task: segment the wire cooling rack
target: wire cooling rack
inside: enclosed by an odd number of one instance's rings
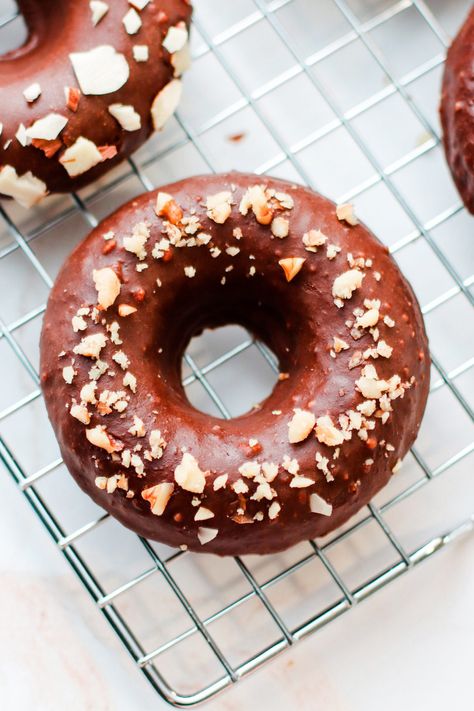
[[[28,214],[7,201],[0,209],[0,359],[3,377],[0,393],[0,456],[6,468],[137,665],[162,697],[176,706],[189,706],[212,697],[297,641],[308,636],[473,527],[474,496],[473,461],[474,328],[472,314],[474,280],[473,221],[463,209],[446,169],[440,144],[437,111],[440,79],[446,46],[471,4],[464,1],[416,0],[241,0],[235,3],[197,0],[192,49],[195,63],[185,79],[185,98],[179,113],[163,134],[150,140],[130,161],[78,195],[54,197]],[[327,539],[305,542],[281,555],[223,560],[176,551],[134,536],[110,518],[76,488],[60,460],[39,389],[37,343],[48,290],[64,256],[107,212],[145,189],[194,173],[231,168],[270,173],[309,184],[336,200],[355,200],[358,213],[389,247],[415,288],[425,315],[433,357],[431,394],[419,439],[398,473],[370,506]],[[201,409],[221,417],[235,416],[266,395],[276,378],[273,356],[238,327],[230,326],[191,342],[182,369],[189,400]],[[4,50],[19,41],[23,26],[13,3],[2,0],[1,42]]]

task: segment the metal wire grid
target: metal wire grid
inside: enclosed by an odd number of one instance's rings
[[[279,13],[288,6],[298,13],[299,0],[247,0],[248,13],[213,38],[196,15],[195,31],[202,40],[194,51],[196,60],[211,54],[239,92],[239,99],[195,129],[180,112],[175,119],[182,135],[142,162],[129,161],[130,170],[113,177],[86,196],[72,195],[72,204],[28,231],[19,226],[10,205],[0,210],[11,240],[0,252],[0,261],[19,250],[49,290],[53,281],[32,246],[34,241],[60,227],[78,212],[92,228],[99,222],[89,207],[100,198],[106,198],[132,175],[146,191],[154,187],[146,169],[192,144],[203,165],[211,171],[216,168],[203,139],[206,134],[249,107],[279,150],[276,155],[257,168],[257,172],[276,172],[285,165],[302,181],[312,185],[315,181],[300,157],[304,150],[343,127],[372,167],[373,175],[337,198],[345,200],[363,197],[373,187],[382,183],[414,227],[391,245],[391,251],[397,254],[421,240],[438,259],[450,278],[450,287],[423,306],[426,317],[461,294],[472,307],[474,274],[462,278],[458,268],[433,237],[431,232],[462,212],[462,205],[458,201],[424,222],[399,188],[395,178],[399,172],[439,146],[438,131],[409,93],[414,83],[442,64],[448,36],[424,0],[404,0],[375,9],[369,18],[359,21],[355,0],[327,0],[347,22],[347,32],[309,56],[303,56],[296,42],[289,37]],[[474,442],[464,446],[433,468],[426,455],[414,447],[412,456],[420,475],[377,506],[374,502],[357,519],[324,542],[309,541],[304,553],[262,579],[249,560],[234,559],[240,575],[246,584],[246,590],[209,614],[203,616],[191,603],[192,591],[186,580],[181,584],[173,566],[191,555],[182,551],[160,551],[146,540],[138,539],[149,565],[120,584],[108,589],[80,552],[81,543],[94,535],[109,518],[105,513],[67,533],[60,522],[61,515],[47,504],[39,486],[61,467],[59,458],[30,473],[21,464],[21,450],[14,451],[7,436],[0,438],[0,457],[22,492],[142,672],[165,699],[176,706],[189,706],[212,697],[297,641],[315,631],[474,526],[472,514],[453,527],[409,550],[388,520],[391,510],[467,459],[474,451]],[[260,99],[302,74],[325,99],[334,117],[328,123],[290,147],[261,107]],[[389,165],[383,165],[356,128],[355,120],[393,95],[400,97],[426,131],[424,142]],[[146,646],[120,610],[120,599],[158,575],[184,609],[187,621],[185,628],[157,646]],[[387,79],[384,88],[343,112],[312,69],[358,40]],[[262,23],[270,28],[292,58],[292,67],[251,93],[224,51],[227,43]],[[371,33],[409,10],[416,13],[440,43],[440,52],[399,78],[373,40]],[[338,593],[331,604],[315,610],[301,623],[291,626],[271,599],[272,589],[299,571],[307,571],[314,561],[319,561]],[[212,633],[212,626],[250,601],[257,601],[272,623],[278,637],[235,664]],[[383,536],[392,553],[390,565],[382,565],[361,583],[350,584],[330,556],[341,541],[352,542],[358,532],[373,524]],[[178,652],[188,640],[202,638],[221,669],[212,682],[203,682],[191,692],[181,692],[165,676],[163,658],[171,649]],[[279,368],[265,346],[248,338],[203,365],[188,352],[185,357],[187,368],[184,386],[200,384],[219,414],[226,419],[233,414],[212,382],[213,375],[251,349],[256,350],[275,373]],[[36,387],[0,412],[0,422],[5,422],[41,398],[37,370],[16,337],[22,328],[40,319],[45,308],[44,304],[8,322],[0,319],[0,344],[5,341]],[[450,369],[432,352],[434,371],[431,394],[446,387],[472,423],[474,416],[466,395],[458,384],[461,377],[472,372],[474,357],[468,358]],[[15,11],[0,22],[0,28],[18,17]],[[213,562],[214,567],[224,566],[224,562]]]

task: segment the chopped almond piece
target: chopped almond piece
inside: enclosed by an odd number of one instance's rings
[[[90,414],[87,409],[84,405],[75,404],[70,407],[70,415],[84,424],[87,425],[89,424],[91,418]]]
[[[160,516],[164,513],[165,509],[174,490],[174,484],[170,482],[164,482],[143,490],[141,493],[142,498],[149,502],[151,508],[151,512],[155,515]]]
[[[321,497],[317,493],[311,494],[309,499],[311,512],[314,513],[326,516],[331,516],[333,509],[332,505],[327,502]]]
[[[218,534],[218,529],[209,528],[205,527],[199,527],[197,532],[198,538],[201,544],[204,545],[208,543],[214,539]]]
[[[174,475],[175,481],[185,490],[195,493],[203,493],[206,482],[206,474],[208,473],[201,470],[195,458],[190,453],[184,452],[181,463],[175,468]]]
[[[98,295],[98,303],[101,308],[105,310],[114,303],[120,292],[121,284],[114,270],[109,267],[107,267],[97,270],[93,270],[93,279]]]
[[[206,200],[207,216],[217,224],[224,224],[230,215],[232,210],[231,203],[232,195],[230,191],[223,191],[214,195],[208,196]]]
[[[294,257],[290,257],[279,260],[278,264],[282,267],[283,271],[284,271],[287,282],[290,282],[300,271],[303,265],[306,260],[304,258]]]
[[[110,454],[114,452],[120,451],[122,447],[109,436],[104,426],[99,425],[91,429],[86,430],[86,438],[93,445],[103,449]]]
[[[79,89],[75,87],[65,87],[66,105],[69,110],[76,112],[78,108],[81,93]]]
[[[289,430],[288,435],[289,442],[293,444],[300,442],[306,439],[313,429],[316,423],[315,415],[309,411],[296,408],[294,414],[288,425]]]
[[[354,206],[350,203],[344,203],[336,206],[336,211],[337,219],[340,221],[345,221],[352,226],[358,225],[358,220],[354,212]]]
[[[126,304],[119,304],[118,308],[118,312],[121,317],[126,317],[136,312],[137,308],[133,306]]]
[[[274,218],[271,224],[271,230],[273,235],[278,238],[282,239],[287,237],[289,233],[289,220],[283,217],[279,216]]]
[[[318,418],[316,422],[316,436],[319,442],[323,443],[329,446],[337,446],[343,443],[344,439],[344,434],[335,426],[331,417],[327,415]]]
[[[247,215],[250,208],[251,208],[257,220],[260,224],[267,225],[271,223],[273,218],[273,213],[269,205],[265,192],[264,186],[260,185],[256,185],[248,188],[240,203],[239,210],[242,215]]]
[[[358,270],[353,269],[345,272],[336,278],[333,284],[332,290],[332,294],[335,298],[344,299],[349,299],[355,290],[361,286],[363,279],[365,275]]]
[[[63,145],[61,139],[57,138],[52,140],[38,139],[31,139],[31,144],[36,148],[42,150],[46,158],[51,158],[60,150]]]

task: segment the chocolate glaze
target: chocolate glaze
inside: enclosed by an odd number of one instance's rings
[[[448,50],[443,79],[440,111],[443,133],[443,139],[447,160],[454,180],[465,205],[470,212],[474,214],[474,7]]]
[[[23,46],[0,57],[0,101],[3,126],[0,148],[0,167],[11,164],[20,176],[29,171],[46,183],[50,192],[64,192],[76,190],[91,182],[129,156],[149,137],[153,130],[150,108],[155,96],[173,77],[174,70],[169,52],[161,46],[169,28],[182,21],[189,23],[191,10],[188,0],[153,0],[139,13],[143,24],[136,34],[130,35],[125,30],[122,19],[132,6],[125,0],[115,0],[109,3],[109,10],[97,25],[93,26],[88,2],[75,0],[19,0],[18,5],[28,27],[28,38]],[[81,95],[77,112],[67,109],[64,87],[79,87],[69,56],[73,52],[83,52],[101,45],[110,45],[126,57],[130,71],[128,81],[117,91],[103,95]],[[31,145],[22,146],[15,136],[20,123],[27,127],[53,111],[69,119],[60,136],[64,147],[51,158],[47,158],[42,150]],[[70,177],[58,159],[67,147],[71,146],[82,135],[100,146],[115,146],[118,152],[116,156],[101,163],[75,178]],[[132,105],[141,117],[141,129],[126,132],[107,110],[114,103]],[[28,104],[22,92],[35,81],[40,84],[42,92],[36,101]],[[148,45],[149,61],[137,62],[133,56],[133,45]],[[11,143],[5,149],[5,143],[11,139]]]
[[[416,437],[427,398],[429,383],[429,355],[422,317],[414,294],[385,247],[363,225],[352,226],[336,218],[335,205],[312,190],[267,177],[234,173],[190,178],[161,189],[171,194],[187,215],[193,209],[212,240],[207,246],[171,248],[163,259],[151,258],[152,245],[162,237],[162,221],[154,212],[156,192],[141,195],[104,220],[76,249],[63,266],[49,298],[41,340],[41,382],[49,414],[66,464],[81,488],[122,523],[142,535],[173,546],[184,545],[193,550],[220,554],[267,553],[284,549],[302,540],[324,535],[349,519],[387,483],[397,462],[404,457]],[[110,455],[86,441],[85,426],[69,415],[68,407],[88,378],[91,359],[72,353],[82,336],[105,329],[88,321],[88,329],[74,334],[70,321],[80,307],[98,303],[91,272],[111,266],[122,280],[119,298],[105,312],[106,322],[118,321],[122,345],[107,344],[100,357],[114,366],[115,378],[105,373],[98,382],[98,390],[120,388],[123,371],[110,358],[120,348],[130,358],[129,370],[137,377],[137,389],[123,415],[114,412],[104,416],[93,413],[89,428],[104,423],[109,434],[131,449],[141,440],[127,432],[136,414],[144,421],[147,432],[158,427],[167,443],[162,458],[145,464],[145,477],[112,461]],[[229,323],[242,324],[271,347],[288,378],[280,380],[268,398],[256,410],[226,422],[197,411],[188,402],[180,381],[181,358],[189,339],[203,329]],[[317,417],[330,414],[337,425],[338,415],[365,401],[354,385],[362,369],[347,367],[354,352],[375,345],[369,331],[355,341],[345,323],[357,306],[363,308],[364,299],[380,299],[379,336],[393,347],[392,357],[372,360],[380,379],[399,374],[403,382],[412,378],[412,385],[397,399],[385,425],[379,418],[365,443],[354,430],[351,439],[341,445],[338,459],[333,458],[337,449],[318,442],[313,432],[299,444],[288,443],[288,424],[296,408],[312,411]],[[251,212],[243,217],[237,206],[248,187],[261,184],[292,195],[295,208],[283,212],[290,220],[289,236],[278,240]],[[209,472],[203,494],[195,495],[176,485],[162,516],[152,514],[140,491],[161,482],[172,482],[184,448],[195,457],[201,469]],[[271,484],[281,509],[274,519],[267,518],[271,501],[250,499],[256,485],[248,478],[249,493],[237,495],[230,486],[241,477],[237,468],[250,461],[279,463],[278,475]],[[361,288],[338,309],[331,292],[334,279],[349,269],[348,257],[370,259]],[[122,241],[140,220],[150,224],[145,271],[136,272],[137,256],[123,249]],[[224,190],[232,191],[234,205],[230,216],[222,226],[206,217],[206,197]],[[126,473],[133,499],[117,488],[112,494],[96,487],[95,477]],[[308,488],[290,488],[293,477],[280,465],[285,455],[298,460],[300,473],[316,482]],[[277,261],[286,257],[300,257],[306,260],[297,276],[288,283]],[[302,235],[315,227],[329,238],[314,254],[304,249]],[[310,512],[308,498],[313,491],[334,507],[330,517]],[[196,536],[199,525],[219,530],[214,540],[202,546]],[[211,519],[195,523],[196,502],[215,513]],[[315,464],[316,451],[328,459],[333,482]],[[350,348],[331,356],[334,335],[346,340]],[[124,318],[117,315],[118,303],[134,304],[138,311]],[[72,384],[65,383],[61,369],[72,362],[77,373]],[[225,472],[229,477],[226,487],[214,492],[213,479]],[[332,261],[326,255],[328,243],[342,248]],[[115,246],[110,250],[102,235],[113,230]],[[264,520],[245,524],[237,521],[252,520],[257,511],[264,511]],[[228,245],[241,249],[235,257],[225,253]],[[396,323],[390,329],[381,319],[386,314]],[[189,279],[183,270],[192,265],[197,273]],[[221,254],[213,259],[209,250],[219,246]],[[244,234],[238,241],[233,232],[239,226]]]

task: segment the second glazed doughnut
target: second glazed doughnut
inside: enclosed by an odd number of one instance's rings
[[[12,197],[25,207],[31,207],[51,192],[65,192],[77,190],[98,177],[135,151],[153,131],[161,129],[176,107],[181,93],[180,76],[186,65],[188,32],[191,9],[189,0],[116,0],[112,2],[77,0],[20,0],[18,4],[28,27],[28,38],[23,46],[2,56],[0,63],[0,194]]]

